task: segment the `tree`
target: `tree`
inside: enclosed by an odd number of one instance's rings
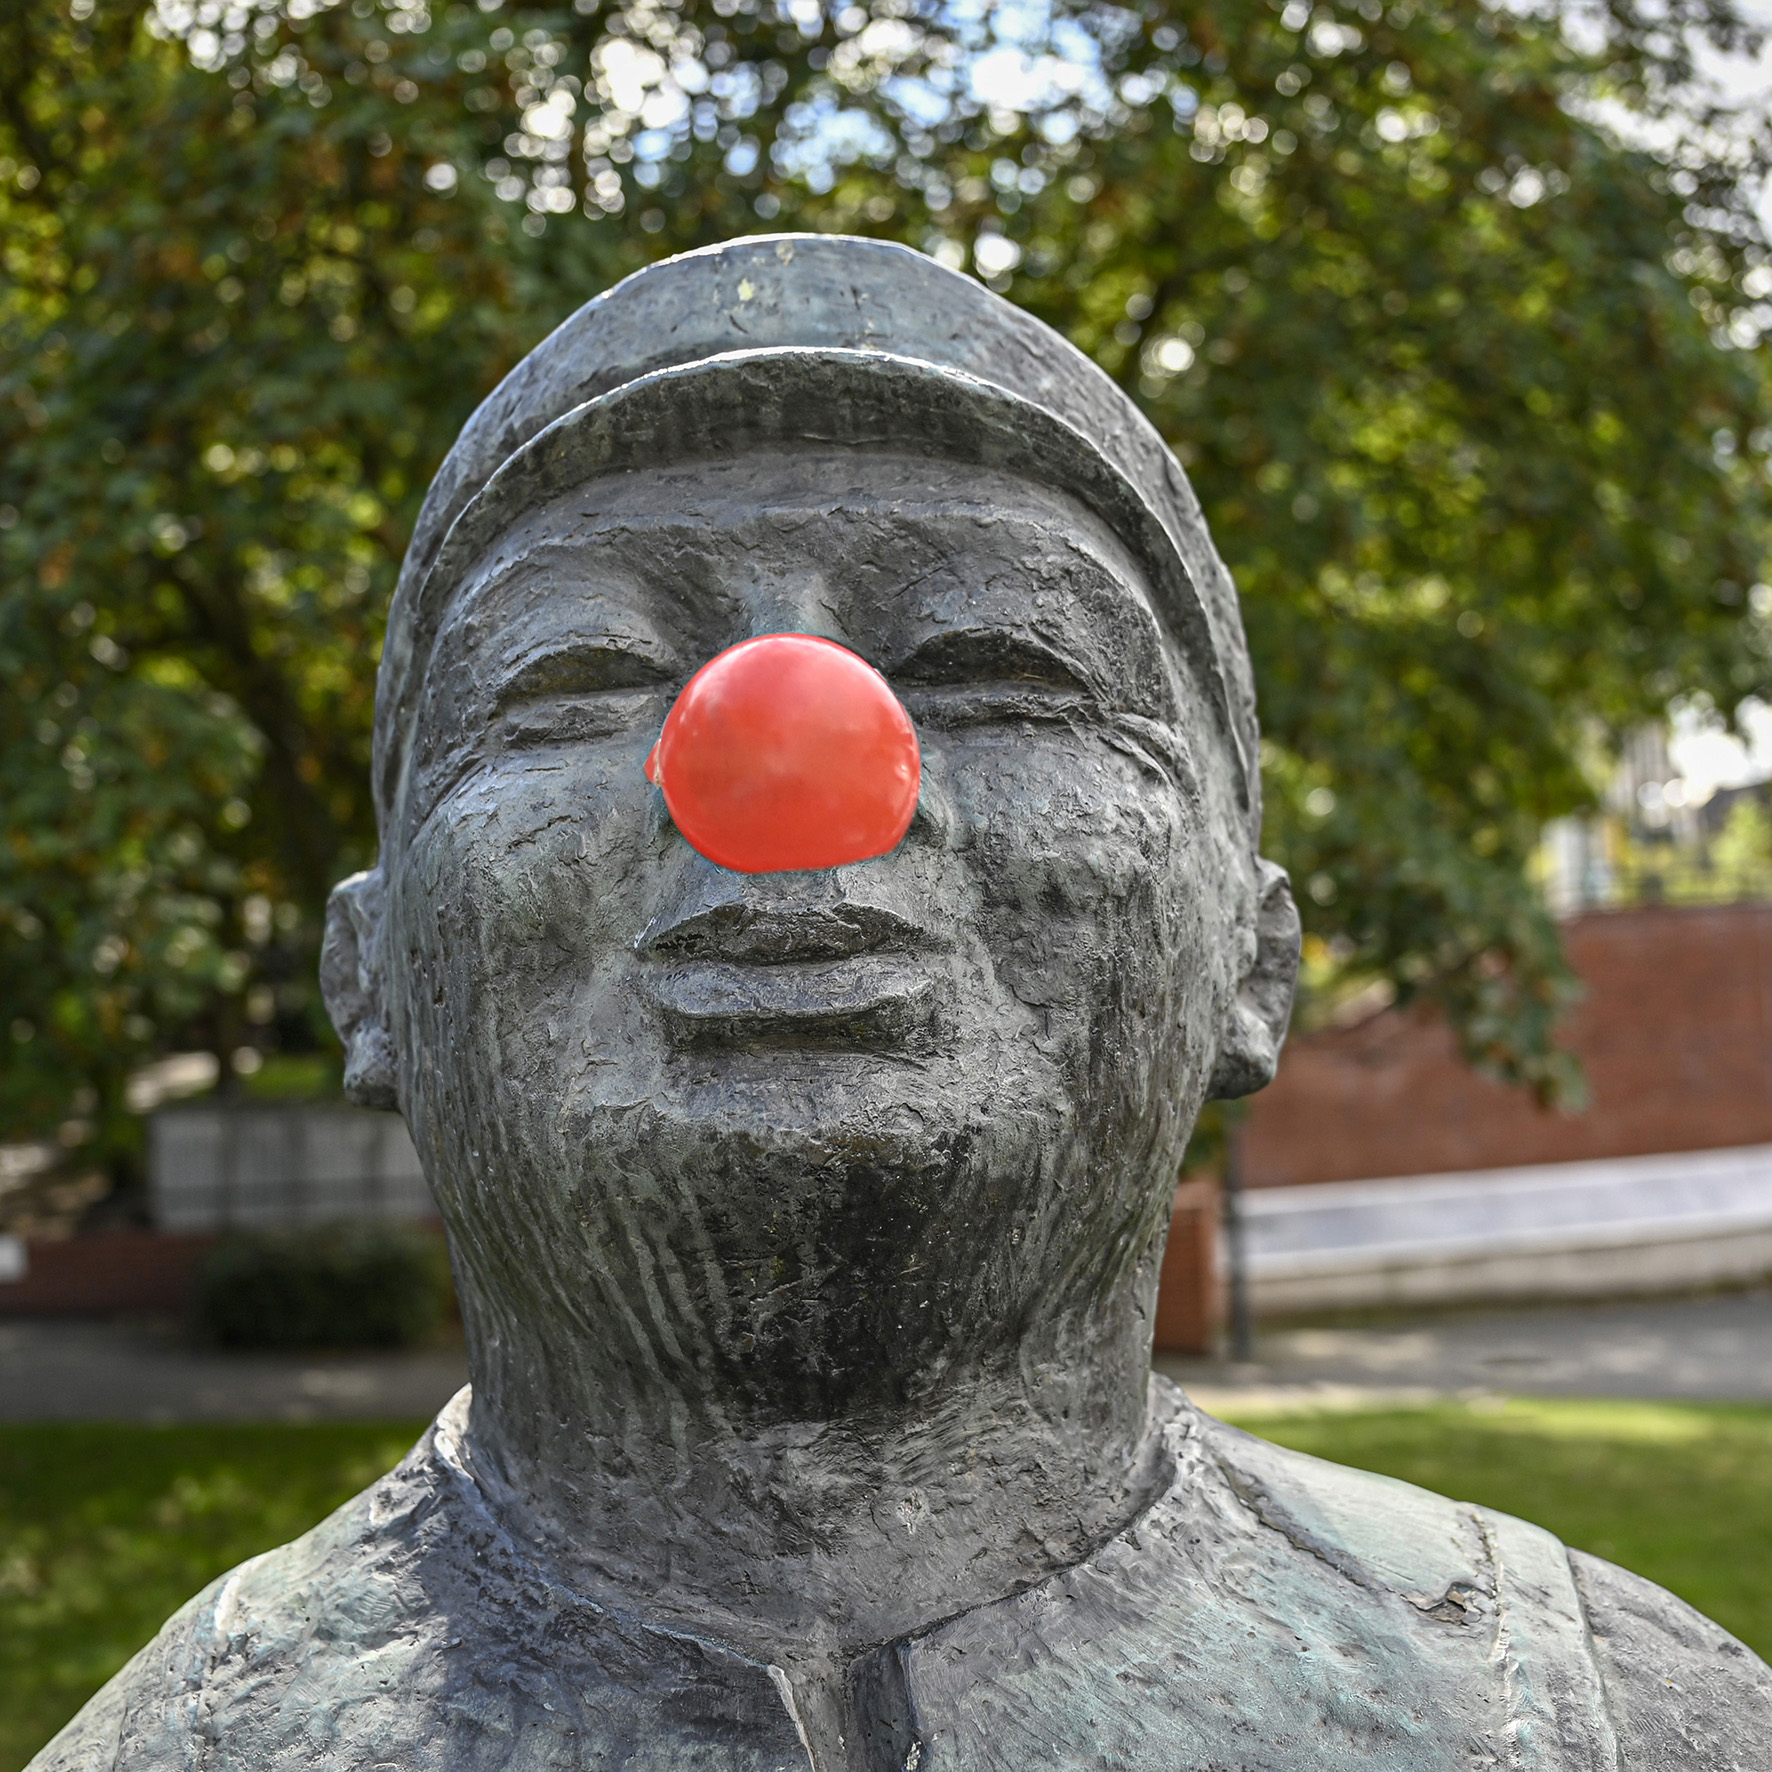
[[[1374,979],[1445,1004],[1475,1058],[1551,1092],[1561,1083],[1551,1028],[1568,981],[1524,869],[1541,820],[1587,802],[1591,758],[1679,692],[1729,707],[1770,685],[1756,585],[1767,518],[1763,398],[1755,344],[1772,273],[1741,192],[1762,144],[1693,107],[1689,44],[1741,38],[1725,4],[1595,6],[1575,42],[1555,22],[1443,0],[972,9],[896,0],[823,9],[807,0],[632,0],[608,7],[354,5],[0,4],[0,438],[0,995],[0,1127],[15,1133],[83,1117],[121,1170],[131,1142],[122,1081],[143,1059],[185,1046],[309,1048],[326,1038],[311,981],[324,889],[374,849],[365,783],[374,655],[399,555],[429,474],[472,405],[518,354],[582,299],[659,254],[770,226],[839,229],[900,238],[976,271],[1070,335],[1131,391],[1184,456],[1243,591],[1267,730],[1268,845],[1299,877],[1318,992]],[[1684,117],[1657,154],[1619,130]]]

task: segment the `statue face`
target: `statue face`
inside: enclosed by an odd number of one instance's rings
[[[1024,1359],[1029,1338],[1070,1359],[1113,1312],[1149,1307],[1159,1226],[1238,974],[1233,908],[1248,900],[1226,770],[1190,670],[1155,619],[1137,564],[1092,515],[1045,488],[936,460],[786,450],[601,480],[517,520],[452,596],[428,667],[403,792],[384,842],[386,1005],[408,1118],[457,1243],[471,1333],[486,1347],[539,1319],[591,1333],[609,1369],[717,1379],[721,1394],[766,1409],[864,1408],[976,1361]],[[677,691],[700,664],[742,637],[778,631],[816,632],[847,644],[885,673],[914,717],[923,754],[922,798],[907,838],[891,856],[826,872],[739,877],[705,862],[677,833],[641,767]]]

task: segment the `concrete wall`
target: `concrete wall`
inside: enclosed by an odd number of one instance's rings
[[[1243,1196],[1252,1301],[1263,1315],[1353,1306],[1431,1304],[1670,1291],[1772,1275],[1772,1145],[1376,1181],[1268,1189]]]

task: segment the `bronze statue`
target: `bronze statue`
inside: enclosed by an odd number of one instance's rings
[[[1299,937],[1285,875],[1261,860],[1254,700],[1236,598],[1178,463],[1117,387],[1042,324],[911,251],[856,239],[749,238],[648,269],[579,311],[522,363],[471,420],[432,486],[399,584],[380,672],[375,763],[382,860],[335,893],[323,975],[355,1098],[404,1112],[449,1231],[474,1377],[401,1466],[300,1541],[246,1564],[196,1597],[33,1763],[35,1772],[587,1772],[593,1768],[738,1772],[1305,1772],[1716,1772],[1772,1766],[1772,1670],[1677,1599],[1522,1522],[1270,1446],[1205,1417],[1148,1369],[1152,1307],[1175,1172],[1200,1103],[1270,1079],[1288,1018]],[[905,838],[880,859],[791,873],[726,871],[686,843],[642,767],[683,682],[733,642],[782,632],[834,639],[885,673],[915,725],[922,778]]]

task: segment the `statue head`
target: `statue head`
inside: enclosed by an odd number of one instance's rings
[[[355,1100],[404,1112],[451,1237],[475,1377],[474,1409],[533,1450],[588,1396],[738,1424],[939,1408],[951,1387],[976,1377],[1127,1428],[1143,1400],[1102,1364],[1141,1374],[1174,1178],[1201,1102],[1254,1090],[1271,1077],[1290,1004],[1298,932],[1283,874],[1256,858],[1259,806],[1252,686],[1234,593],[1177,461],[1115,385],[1055,334],[975,283],[907,250],[857,239],[752,238],[650,267],[587,305],[533,351],[470,420],[430,489],[394,600],[378,688],[375,769],[381,860],[334,893],[323,975]],[[642,766],[684,681],[726,646],[771,632],[835,639],[882,671],[915,722],[923,773],[911,828],[887,856],[810,873],[728,873],[687,844]]]

